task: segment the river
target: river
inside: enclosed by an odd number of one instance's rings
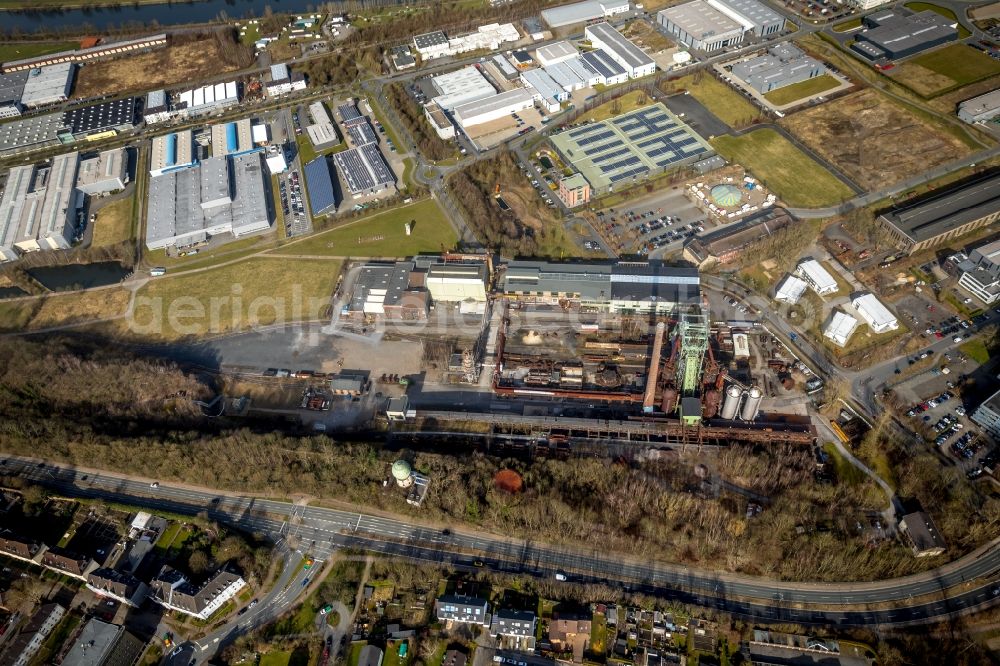
[[[83,32],[98,32],[125,24],[140,22],[146,24],[158,23],[162,27],[215,21],[223,11],[231,20],[263,15],[265,7],[270,6],[275,13],[303,13],[323,4],[334,4],[313,0],[200,0],[192,3],[152,4],[138,5],[125,2],[118,7],[39,11],[1,11],[3,30],[8,32],[16,28],[26,32],[34,32],[40,29],[51,30],[70,27],[78,28]]]

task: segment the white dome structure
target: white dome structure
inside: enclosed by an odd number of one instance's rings
[[[411,486],[413,483],[412,469],[410,464],[404,460],[398,460],[393,463],[391,470],[391,473],[399,486],[405,488]]]

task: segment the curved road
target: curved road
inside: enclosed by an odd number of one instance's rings
[[[154,490],[149,481],[11,457],[1,464],[7,473],[21,476],[70,496],[93,497],[188,515],[207,510],[211,519],[264,535],[276,541],[292,536],[299,541],[303,550],[323,559],[336,547],[357,548],[461,568],[474,566],[477,561],[498,571],[548,577],[562,568],[578,581],[612,582],[628,590],[666,594],[683,602],[711,607],[759,620],[851,625],[912,624],[936,621],[1000,602],[1000,538],[960,559],[925,573],[885,581],[849,583],[786,582],[629,558],[596,551],[528,542],[511,538],[422,525],[410,519],[376,516],[349,510],[297,505],[273,500],[220,493],[207,489],[162,483]]]

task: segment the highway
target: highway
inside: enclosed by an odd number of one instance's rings
[[[230,494],[161,482],[154,490],[149,481],[103,472],[96,473],[29,460],[9,458],[2,465],[6,473],[22,476],[68,496],[93,497],[152,509],[190,515],[206,510],[211,519],[285,543],[322,559],[341,546],[472,570],[477,564],[499,572],[547,577],[562,569],[575,581],[609,583],[627,590],[655,594],[760,620],[847,625],[916,624],[934,621],[1000,603],[1000,538],[962,558],[927,573],[876,582],[840,583],[786,582],[657,562],[576,547],[572,548],[423,524],[412,520]]]

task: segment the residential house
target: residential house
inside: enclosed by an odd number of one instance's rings
[[[64,616],[66,610],[63,606],[53,603],[49,603],[41,606],[13,638],[0,656],[0,666],[27,666],[31,661],[48,636]]]
[[[22,560],[31,560],[36,557],[41,547],[40,544],[23,538],[15,534],[9,530],[0,531],[0,553]]]
[[[435,603],[435,611],[438,621],[446,622],[487,626],[489,622],[488,611],[488,603],[485,599],[456,595],[447,595],[438,599]]]
[[[505,609],[494,613],[490,627],[490,633],[501,640],[501,646],[509,645],[514,648],[529,652],[533,652],[535,645],[535,632],[537,619],[534,612]]]
[[[43,553],[41,562],[43,566],[57,571],[78,579],[85,580],[89,568],[95,564],[92,560],[59,547],[50,547]]]
[[[132,607],[138,607],[149,592],[147,586],[135,576],[108,568],[100,568],[90,573],[87,577],[86,587],[100,596],[111,598]]]
[[[203,620],[207,619],[240,591],[247,584],[240,575],[221,569],[200,587],[193,586],[181,572],[165,566],[151,584],[150,597],[157,603],[166,608],[190,615]]]
[[[572,652],[574,663],[582,663],[584,653],[589,645],[592,625],[591,619],[567,617],[560,617],[550,620],[548,636],[554,650],[561,652]]]

